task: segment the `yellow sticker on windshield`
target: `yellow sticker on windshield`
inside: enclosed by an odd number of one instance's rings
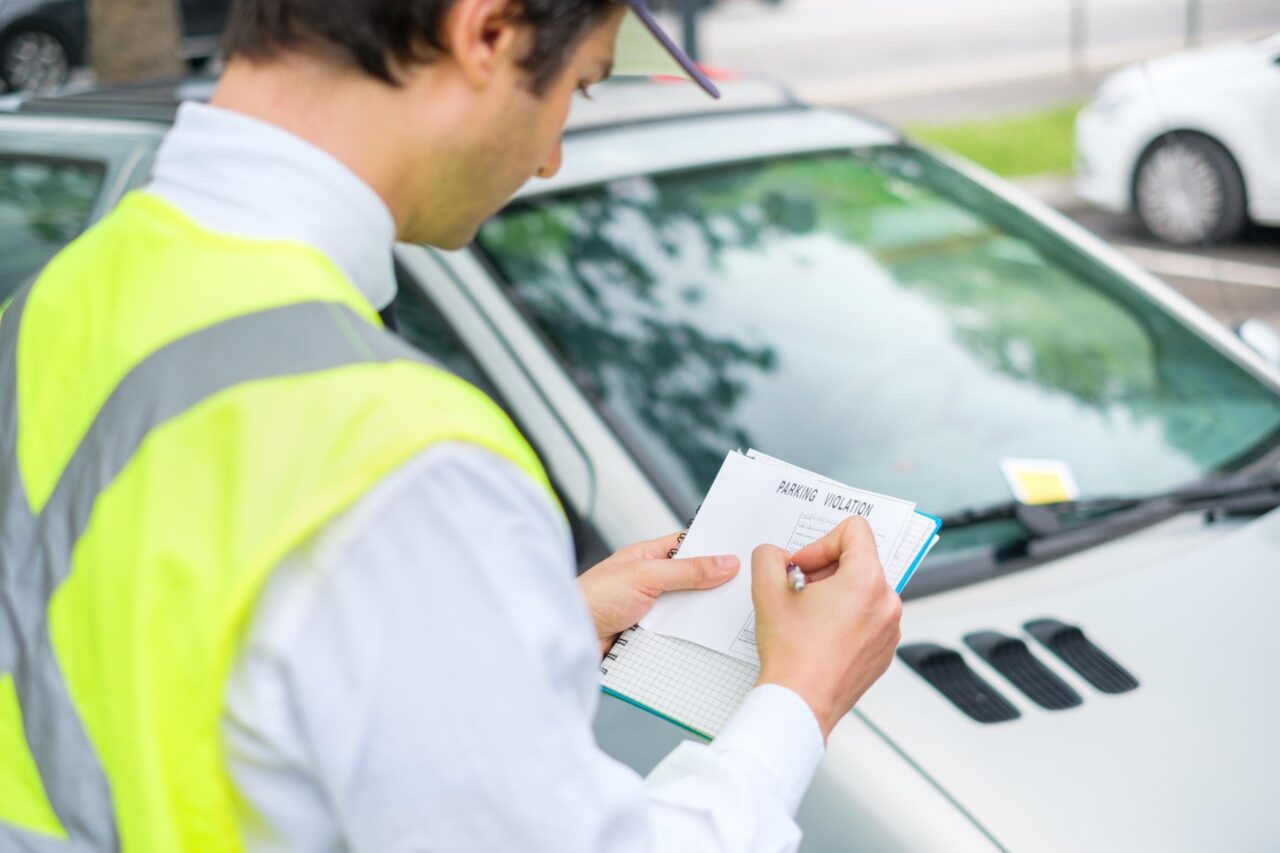
[[[1005,458],[1000,461],[1000,466],[1006,480],[1018,501],[1030,505],[1054,503],[1073,500],[1079,497],[1079,491],[1069,466],[1064,461],[1039,459]]]

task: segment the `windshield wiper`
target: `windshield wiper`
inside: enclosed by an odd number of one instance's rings
[[[1036,505],[1029,505],[1013,501],[959,511],[943,518],[942,531],[954,530],[1000,520],[1015,520],[1035,538],[1046,537],[1107,521],[1133,523],[1135,514],[1152,521],[1190,511],[1222,512],[1229,514],[1258,514],[1280,506],[1280,472],[1274,472],[1216,479],[1166,492],[1134,497],[1095,498]]]

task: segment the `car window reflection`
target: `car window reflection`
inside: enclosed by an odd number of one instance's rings
[[[915,149],[893,147],[763,161],[615,183],[514,205],[482,229],[478,244],[588,392],[664,480],[673,484],[686,510],[697,504],[729,448],[751,446],[870,489],[911,496],[937,513],[1008,498],[997,460],[1009,456],[1053,457],[1069,462],[1086,496],[1170,489],[1238,459],[1272,437],[1280,423],[1280,402],[1256,380],[1105,265],[1064,243],[1034,220]]]
[[[84,229],[94,201],[102,185],[105,170],[101,165],[16,156],[0,155],[0,303],[5,300],[61,248]]]

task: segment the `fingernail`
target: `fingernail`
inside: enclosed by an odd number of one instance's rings
[[[739,565],[739,560],[736,556],[730,555],[722,555],[715,558],[715,565],[718,572],[726,573],[737,569]]]

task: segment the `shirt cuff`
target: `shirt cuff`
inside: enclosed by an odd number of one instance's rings
[[[756,687],[749,693],[744,703],[716,737],[712,745],[716,751],[730,751],[750,756],[763,767],[773,784],[774,792],[793,816],[796,811],[824,753],[824,741],[815,716],[805,701],[790,689],[774,684],[764,684]]]

